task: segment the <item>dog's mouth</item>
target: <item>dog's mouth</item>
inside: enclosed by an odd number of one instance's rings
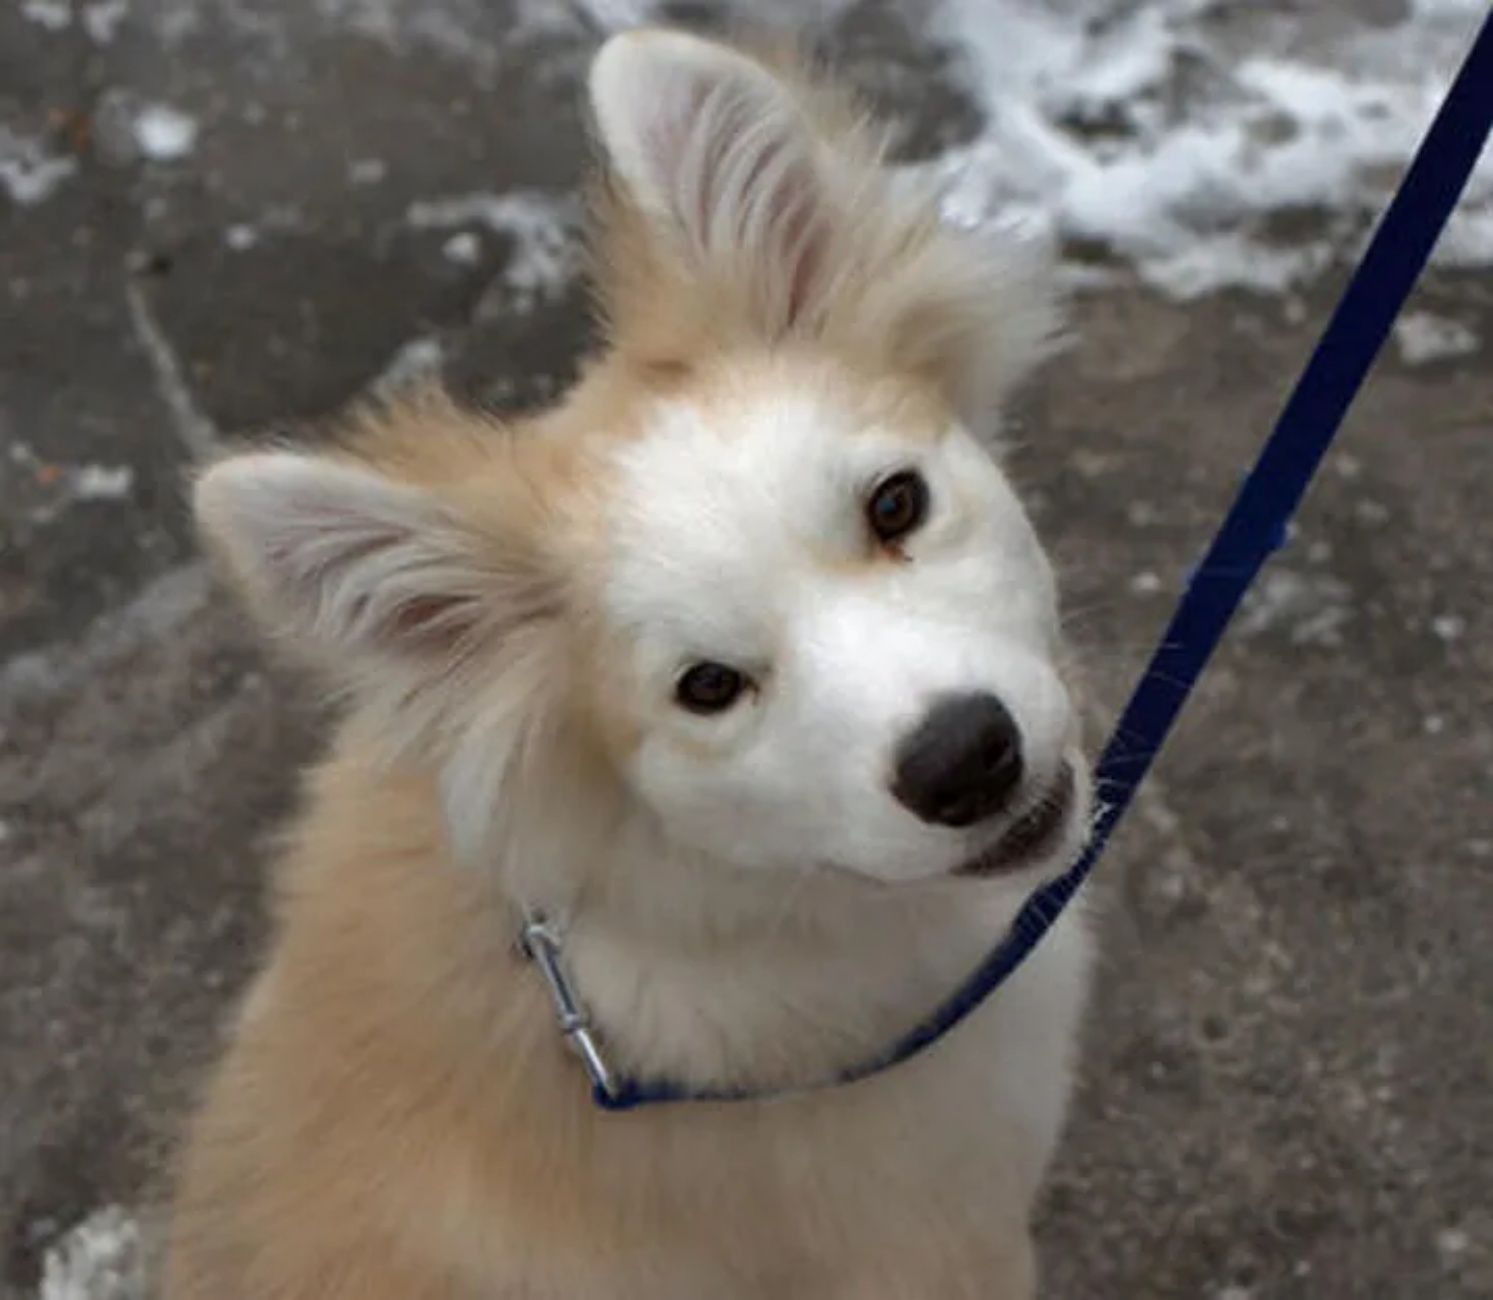
[[[1032,808],[1008,828],[996,842],[972,859],[955,869],[954,874],[963,877],[983,877],[1015,871],[1048,857],[1057,847],[1073,815],[1077,801],[1077,779],[1072,765],[1065,762],[1057,777]]]

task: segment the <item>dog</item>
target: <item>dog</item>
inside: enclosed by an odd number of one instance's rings
[[[604,339],[573,387],[548,411],[506,423],[427,390],[354,415],[329,447],[253,446],[206,466],[191,488],[203,543],[263,631],[345,699],[327,756],[312,771],[277,865],[274,939],[183,1146],[166,1265],[166,1300],[1024,1300],[1037,1289],[1030,1216],[1068,1104],[1093,944],[1073,908],[1007,983],[942,1042],[898,1066],[838,1086],[946,1000],[1003,935],[1030,889],[1073,862],[1087,836],[1093,798],[1053,570],[997,454],[1001,412],[1014,388],[1051,352],[1060,317],[1046,256],[1014,239],[941,224],[935,196],[886,163],[885,138],[845,92],[801,60],[661,27],[612,36],[595,55],[586,81],[599,153],[591,268]],[[611,1070],[739,1100],[676,1100],[619,1114],[598,1108],[522,935],[536,916],[548,929]]]

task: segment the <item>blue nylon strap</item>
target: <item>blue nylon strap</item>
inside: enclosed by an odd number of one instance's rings
[[[1064,875],[1034,892],[1002,942],[947,1002],[883,1055],[832,1082],[845,1084],[899,1064],[934,1044],[980,1005],[1031,953],[1088,877],[1255,576],[1285,540],[1287,526],[1465,187],[1493,126],[1493,15],[1491,11],[1271,435],[1189,585],[1098,766],[1097,783],[1104,800],[1086,852]],[[690,1090],[665,1081],[644,1082],[622,1079],[609,1092],[595,1091],[597,1105],[617,1112],[659,1102],[766,1099],[758,1093]]]

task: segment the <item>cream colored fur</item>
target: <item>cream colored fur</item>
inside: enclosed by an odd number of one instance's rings
[[[947,995],[1003,932],[1028,889],[1070,859],[1082,837],[1087,798],[1051,860],[990,880],[951,876],[976,840],[915,824],[879,783],[875,757],[926,691],[976,678],[1041,700],[1015,702],[1035,765],[1081,764],[1046,563],[1005,480],[969,431],[993,428],[1001,398],[1045,349],[1054,319],[1038,265],[1020,251],[939,228],[928,204],[887,181],[871,136],[839,98],[797,71],[691,37],[649,31],[613,39],[597,58],[590,89],[610,170],[599,198],[596,281],[611,344],[556,410],[511,428],[426,396],[358,421],[335,451],[248,451],[207,470],[194,496],[205,539],[264,627],[347,696],[347,712],[276,865],[276,935],[184,1150],[165,1296],[177,1300],[1029,1300],[1037,1284],[1027,1218],[1062,1124],[1090,955],[1081,919],[1066,918],[998,996],[926,1056],[864,1082],[772,1101],[599,1113],[560,1038],[540,978],[514,948],[523,906],[561,917],[575,978],[619,1067],[701,1086],[771,1087],[819,1082],[881,1050]],[[888,457],[915,458],[933,482],[938,516],[895,558],[863,545],[856,530],[855,476]],[[676,654],[732,647],[766,664],[756,697],[733,719],[683,719],[667,694]],[[850,775],[831,774],[819,745],[830,743]],[[875,632],[836,639],[840,615]]]

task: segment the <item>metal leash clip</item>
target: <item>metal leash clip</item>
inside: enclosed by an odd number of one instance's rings
[[[520,936],[522,951],[539,969],[547,985],[560,1029],[569,1046],[578,1056],[594,1089],[606,1096],[614,1096],[613,1076],[604,1059],[589,1019],[575,992],[562,958],[562,944],[557,931],[545,917],[536,913],[526,913]]]

